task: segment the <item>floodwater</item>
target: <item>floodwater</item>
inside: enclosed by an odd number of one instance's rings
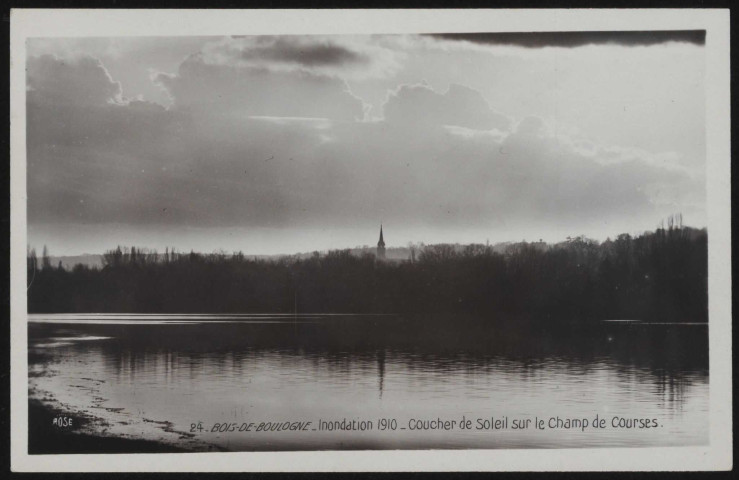
[[[29,396],[69,415],[87,418],[85,433],[154,440],[197,451],[218,450],[245,451],[253,450],[614,447],[703,445],[708,443],[708,325],[612,321],[583,326],[540,327],[523,325],[516,321],[475,319],[438,316],[410,318],[366,315],[179,315],[29,314]]]

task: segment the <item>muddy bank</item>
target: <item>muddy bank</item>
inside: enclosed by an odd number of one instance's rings
[[[57,411],[37,400],[29,399],[29,411],[28,415],[29,435],[28,450],[30,454],[80,454],[103,453],[173,453],[189,451],[170,445],[148,440],[121,438],[98,436],[79,432],[89,420],[83,417],[76,417],[72,419],[72,425],[55,425],[54,419],[64,418],[64,413]]]

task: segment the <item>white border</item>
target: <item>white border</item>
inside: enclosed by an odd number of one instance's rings
[[[258,11],[214,10],[57,10],[15,9],[11,11],[11,462],[12,471],[285,471],[543,471],[550,470],[629,471],[652,470],[727,470],[732,468],[731,281],[730,122],[729,10],[720,10],[380,10],[262,10]],[[706,102],[708,227],[709,235],[710,447],[522,450],[366,451],[324,452],[140,454],[134,455],[27,455],[27,350],[25,268],[26,230],[25,73],[25,38],[37,36],[177,36],[245,34],[303,34],[400,33],[597,30],[706,30]]]

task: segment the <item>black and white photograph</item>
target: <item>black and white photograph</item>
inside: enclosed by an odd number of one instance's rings
[[[713,369],[709,336],[717,321],[709,303],[709,257],[715,253],[708,164],[729,158],[709,158],[707,118],[707,43],[712,38],[706,28],[588,29],[450,30],[363,33],[252,33],[184,34],[30,35],[24,39],[23,136],[23,234],[25,269],[13,281],[21,296],[27,414],[23,454],[31,458],[63,458],[70,454],[374,451],[581,451],[662,447],[716,448],[711,436]]]

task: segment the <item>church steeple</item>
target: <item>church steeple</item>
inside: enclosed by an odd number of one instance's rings
[[[379,259],[385,259],[385,241],[384,243],[382,224],[381,225],[380,234],[378,243],[377,244],[377,253],[376,258]]]

